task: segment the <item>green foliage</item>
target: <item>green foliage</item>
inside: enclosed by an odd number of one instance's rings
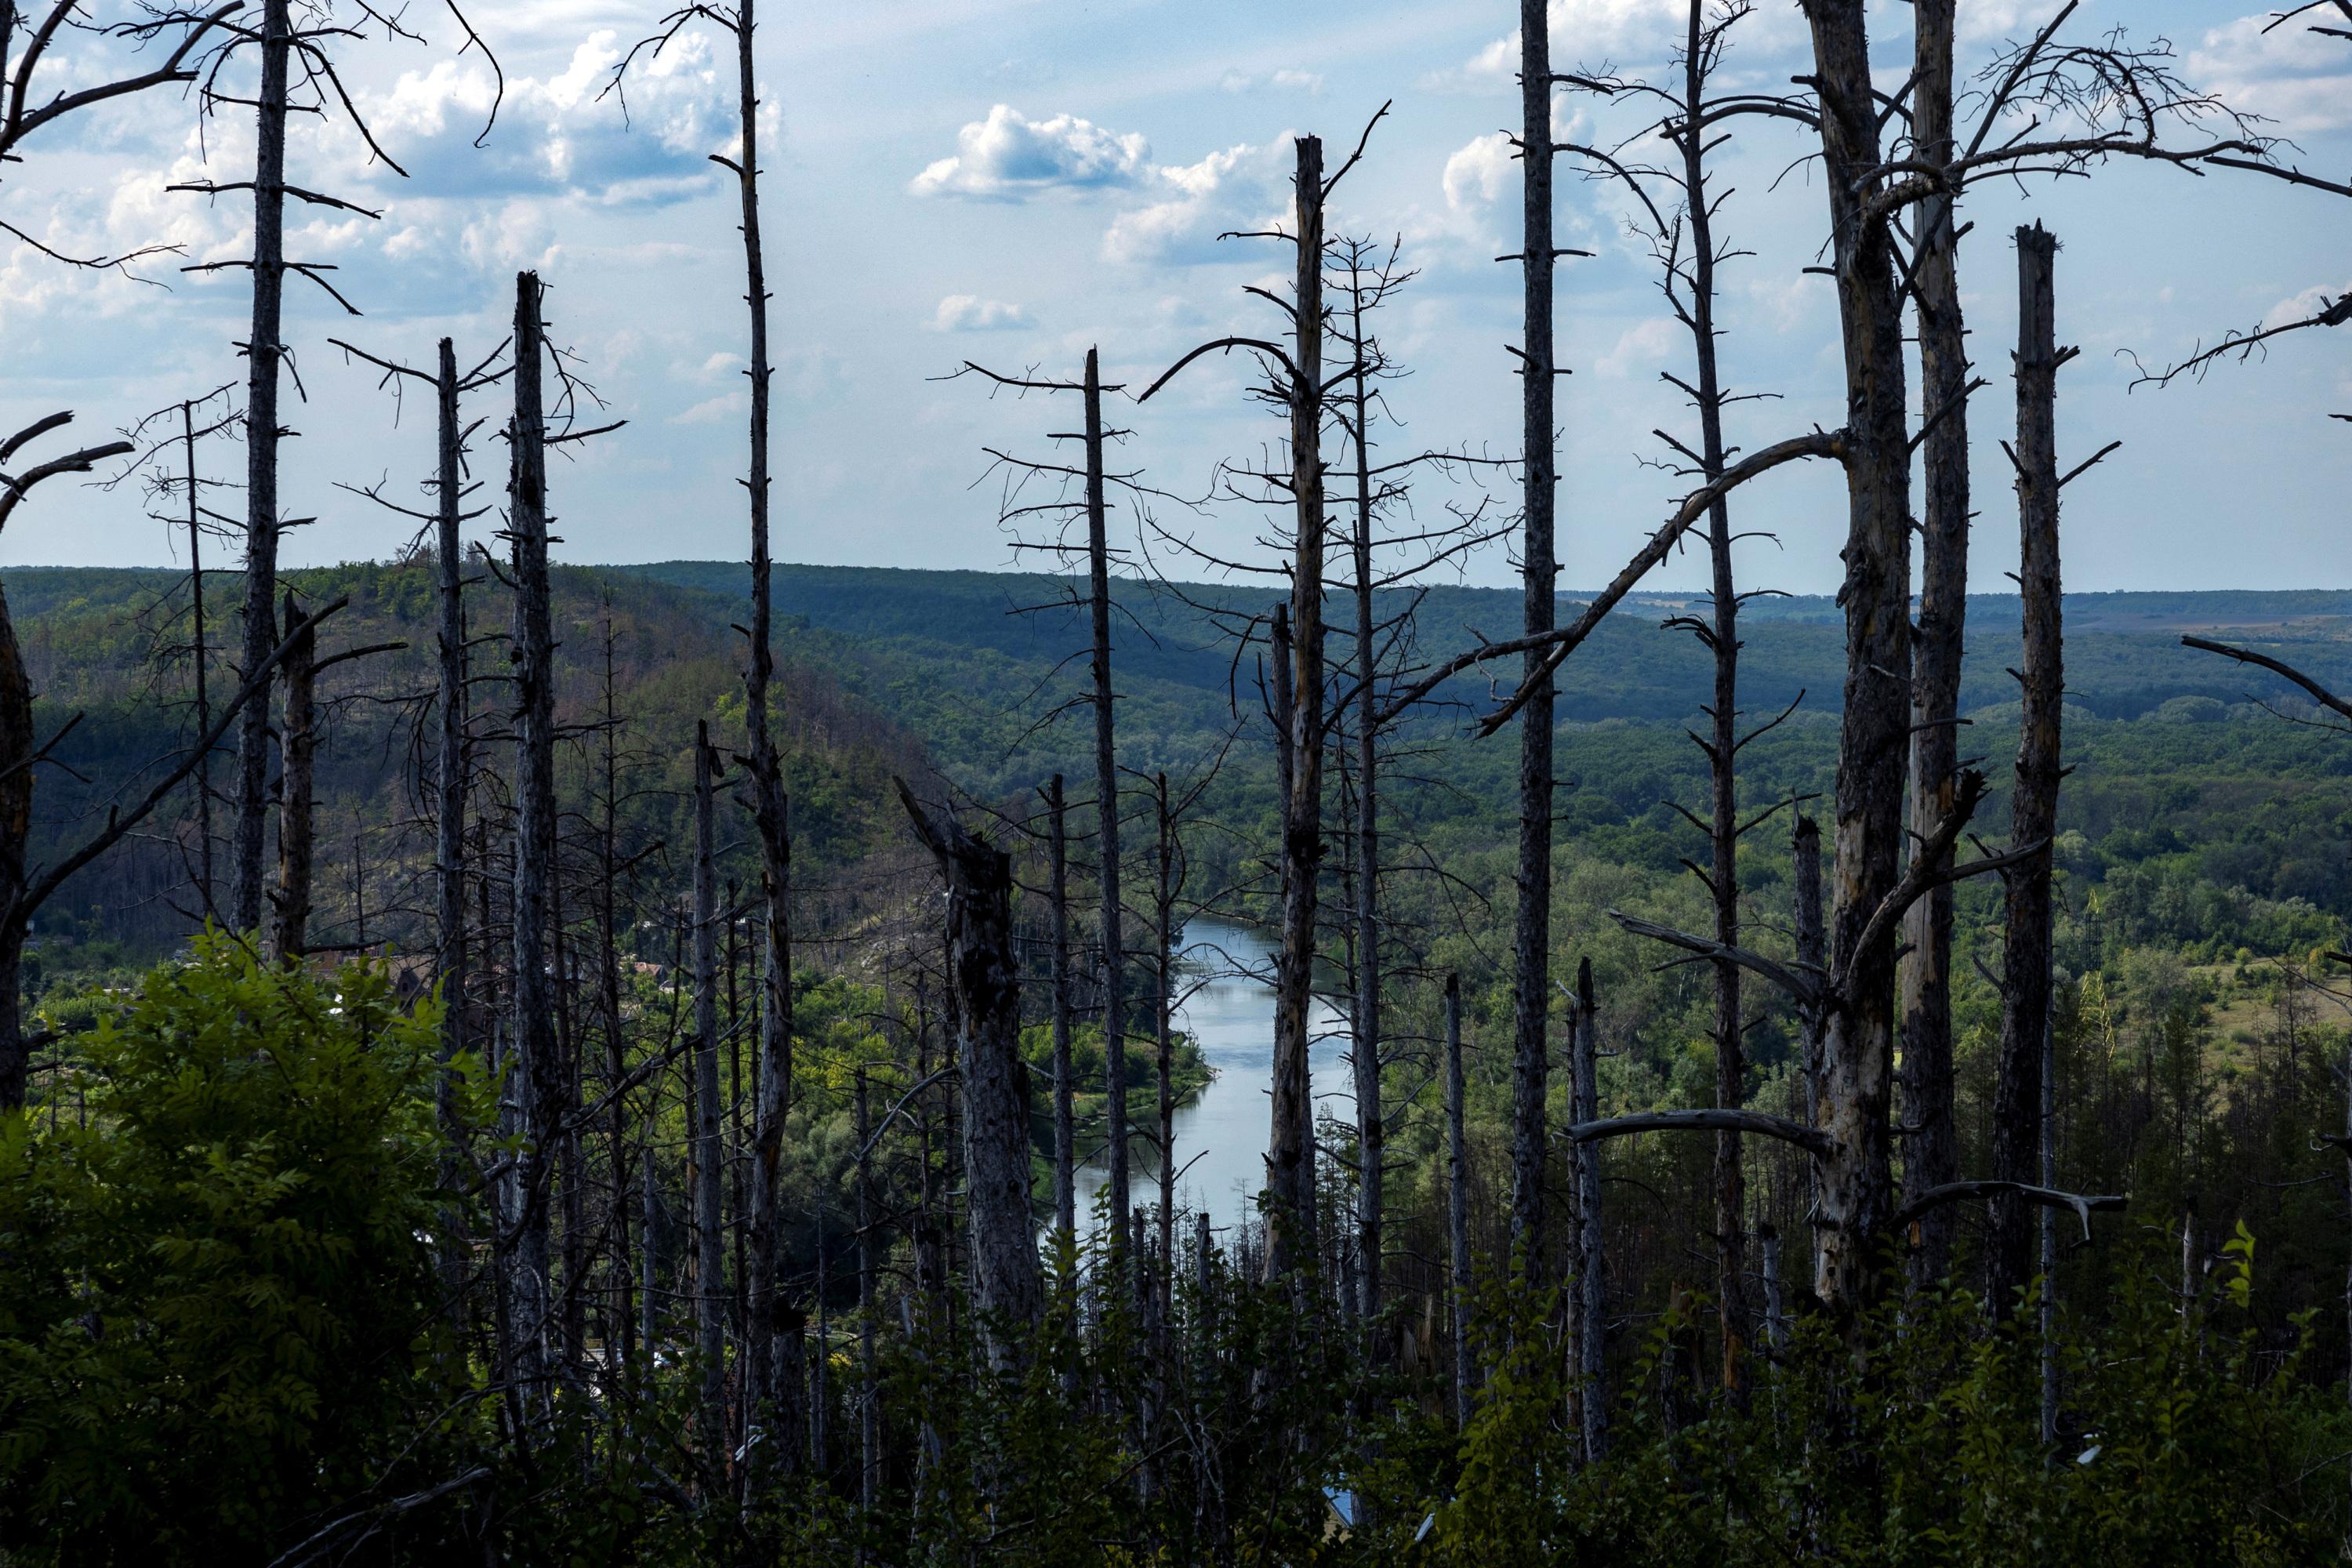
[[[54,1095],[49,1110],[0,1121],[0,1542],[68,1562],[114,1562],[135,1549],[165,1561],[265,1560],[322,1506],[369,1492],[418,1432],[412,1424],[463,1384],[465,1363],[446,1335],[430,1237],[446,1220],[432,1093],[437,1005],[398,1007],[383,968],[353,963],[325,981],[267,967],[233,939],[205,935],[187,964],[156,969],[123,1006],[71,1043],[73,1093]]]
[[[2060,1347],[2063,1422],[2055,1449],[2041,1440],[2041,1349],[2029,1333],[1983,1333],[1980,1306],[1965,1293],[1889,1303],[1841,1331],[1824,1319],[1802,1323],[1784,1361],[1762,1363],[1747,1409],[1724,1401],[1697,1419],[1677,1422],[1663,1329],[1626,1377],[1609,1459],[1580,1468],[1546,1376],[1496,1378],[1465,1440],[1459,1493],[1438,1515],[1434,1557],[1454,1563],[1763,1564],[1793,1562],[2006,1568],[2058,1563],[2284,1566],[2334,1560],[2347,1519],[2340,1457],[2352,1428],[2342,1405],[2259,1346],[2234,1284],[2188,1311],[2132,1272],[2103,1328],[2068,1331]],[[2238,1259],[2250,1268],[2252,1245],[2242,1226]]]

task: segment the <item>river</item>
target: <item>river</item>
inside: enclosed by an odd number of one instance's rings
[[[1213,1226],[1222,1232],[1255,1216],[1255,1195],[1263,1185],[1270,1117],[1274,948],[1255,928],[1202,918],[1186,924],[1180,963],[1178,1027],[1195,1041],[1216,1075],[1173,1119],[1177,1205],[1208,1212]],[[1318,1112],[1353,1122],[1354,1100],[1344,1016],[1318,1000],[1309,1064]],[[1131,1145],[1132,1204],[1157,1208],[1160,1186],[1156,1137],[1139,1136]],[[1108,1176],[1099,1156],[1077,1172],[1077,1206],[1081,1228],[1091,1228],[1095,1201]]]

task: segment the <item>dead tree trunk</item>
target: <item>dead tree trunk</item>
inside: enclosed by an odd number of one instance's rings
[[[1068,913],[1066,814],[1063,776],[1055,773],[1046,792],[1049,820],[1049,901],[1052,932],[1051,978],[1054,1064],[1055,1214],[1060,1245],[1071,1245],[1076,1236],[1076,1134],[1072,1053],[1073,1004]]]
[[[1018,1372],[1043,1310],[1043,1289],[1030,1206],[1029,1105],[1027,1073],[1019,1050],[1018,972],[1012,936],[1010,856],[968,832],[952,816],[930,816],[900,783],[900,795],[919,836],[932,851],[947,884],[947,966],[957,1037],[957,1068],[962,1092],[962,1146],[974,1300],[989,1363],[997,1372]]]
[[[280,727],[281,773],[278,823],[278,861],[276,887],[271,893],[272,921],[266,951],[273,963],[297,964],[306,952],[313,886],[316,633],[303,633],[280,668],[285,698]],[[291,636],[302,621],[290,589],[285,597],[283,635]]]
[[[1531,648],[1525,657],[1519,774],[1517,889],[1513,960],[1514,1026],[1512,1240],[1515,1265],[1529,1280],[1542,1278],[1544,1171],[1547,1152],[1548,1034],[1551,833],[1554,773],[1554,686],[1544,649]],[[1552,91],[1547,0],[1521,0],[1521,150],[1524,174],[1522,268],[1523,274],[1522,432],[1525,468],[1521,552],[1525,634],[1532,638],[1552,631],[1555,622],[1555,371],[1553,321]]]
[[[771,1416],[777,1425],[758,1457],[796,1469],[806,1452],[806,1415],[802,1388],[803,1316],[784,1306],[778,1274],[781,1242],[781,1160],[793,1084],[793,995],[789,814],[771,722],[772,595],[770,531],[771,361],[760,198],[754,0],[737,0],[730,15],[700,11],[730,30],[735,47],[739,135],[735,157],[716,157],[737,179],[745,266],[750,394],[747,477],[751,557],[751,606],[745,679],[747,786],[759,843],[765,919],[750,1204],[750,1272],[744,1335],[746,1436]]]
[[[1472,1339],[1474,1284],[1469,1246],[1468,1163],[1465,1129],[1465,1077],[1462,1060],[1460,983],[1458,974],[1448,973],[1444,992],[1450,1274],[1454,1305],[1454,1390],[1457,1430],[1467,1426],[1471,1417],[1475,1370]]]
[[[1848,414],[1845,446],[1849,509],[1843,589],[1847,657],[1836,789],[1835,889],[1830,917],[1830,954],[1844,992],[1829,1012],[1824,1044],[1824,1123],[1832,1149],[1822,1162],[1816,1293],[1836,1310],[1866,1301],[1875,1287],[1871,1246],[1891,1211],[1889,1104],[1894,1043],[1894,942],[1871,928],[1900,877],[1910,702],[1909,449],[1903,318],[1886,221],[1865,200],[1878,171],[1880,110],[1871,82],[1864,0],[1810,0],[1820,121],[1845,366]]]
[[[692,883],[693,914],[695,1117],[692,1131],[693,1214],[696,1242],[695,1296],[698,1353],[702,1362],[701,1409],[702,1458],[713,1479],[724,1475],[727,1441],[725,1339],[728,1295],[725,1286],[719,1068],[718,927],[719,919],[715,859],[715,793],[717,761],[707,722],[698,721],[695,742],[694,855]]]
[[[1609,1417],[1606,1376],[1606,1263],[1599,1145],[1589,1142],[1577,1146],[1575,1178],[1579,1227],[1578,1270],[1578,1379],[1581,1392],[1582,1436],[1588,1463],[1599,1462],[1607,1454]],[[1596,1002],[1590,959],[1580,960],[1573,1018],[1572,1097],[1579,1120],[1598,1116],[1597,1065],[1600,1054]]]
[[[511,934],[513,958],[511,1043],[521,1145],[516,1156],[513,1210],[506,1223],[512,1233],[511,1314],[516,1344],[509,1366],[530,1397],[544,1397],[548,1273],[550,1145],[562,1115],[562,1071],[554,1037],[548,953],[551,874],[556,851],[553,749],[552,636],[550,598],[542,369],[545,356],[541,281],[534,271],[519,274],[514,337],[515,405],[512,423],[509,527],[514,594],[515,763]]]
[[[1719,483],[1727,466],[1715,313],[1717,250],[1713,229],[1716,208],[1706,174],[1706,89],[1719,42],[1707,32],[1701,0],[1689,0],[1684,66],[1683,117],[1675,140],[1683,161],[1684,207],[1690,231],[1688,326],[1693,342],[1696,376],[1694,401],[1700,423],[1699,472],[1706,482]],[[1739,611],[1727,502],[1719,493],[1707,510],[1711,616],[1701,631],[1714,660],[1709,739],[1705,748],[1710,764],[1709,884],[1717,940],[1730,948],[1739,942],[1738,811],[1738,802]],[[1717,1255],[1717,1290],[1724,1387],[1736,1393],[1742,1385],[1741,1358],[1746,1347],[1744,1174],[1741,1134],[1729,1129],[1717,1132],[1715,1163],[1715,1236]],[[1728,957],[1714,962],[1717,1107],[1736,1110],[1744,1105],[1745,1057],[1740,970]]]
[[[1160,1165],[1158,1219],[1158,1252],[1161,1266],[1156,1276],[1158,1321],[1163,1326],[1171,1321],[1173,1266],[1173,1198],[1175,1176],[1173,1121],[1175,1108],[1172,1082],[1174,1036],[1173,1012],[1174,957],[1178,948],[1175,917],[1177,893],[1175,822],[1171,812],[1167,775],[1163,771],[1155,779],[1156,832],[1153,893],[1156,997],[1154,1005],[1158,1109],[1157,1150]]]
[[[622,1364],[633,1363],[635,1352],[631,1268],[632,1240],[625,1191],[628,1169],[626,1096],[618,1090],[627,1073],[618,946],[620,858],[618,823],[619,715],[614,663],[615,635],[609,589],[603,600],[603,797],[599,832],[599,884],[596,901],[600,942],[599,987],[609,1098],[608,1157],[614,1194],[610,1217],[615,1300],[613,1314]],[[741,1273],[739,1231],[738,1276]]]
[[[1364,324],[1365,291],[1357,286],[1349,290],[1355,368],[1353,378],[1355,480],[1354,585],[1357,659],[1356,724],[1357,809],[1353,917],[1357,949],[1350,1050],[1356,1103],[1359,1160],[1357,1236],[1359,1300],[1353,1305],[1368,1326],[1381,1311],[1385,1127],[1381,1091],[1381,1007],[1378,718],[1376,699],[1377,626],[1373,568],[1375,501],[1370,466],[1370,357]],[[1365,1342],[1377,1358],[1380,1342],[1375,1335]]]
[[[286,129],[291,29],[289,0],[265,0],[257,112],[251,317],[247,340],[247,460],[243,648],[244,674],[257,672],[276,642],[276,578],[278,526],[278,372],[282,351]],[[238,931],[256,931],[263,922],[264,886],[263,864],[270,734],[268,701],[250,703],[241,716],[237,758],[236,818],[233,851],[230,919]]]
[[[1820,832],[1815,820],[1799,811],[1793,830],[1791,852],[1794,941],[1798,963],[1807,973],[1826,973],[1828,959],[1822,874]],[[1818,1128],[1822,1125],[1822,1050],[1826,1026],[1822,1007],[1801,999],[1798,1005],[1803,1121],[1805,1126]],[[1813,1167],[1808,1163],[1809,1182],[1816,1202],[1819,1184]]]
[[[465,917],[467,868],[464,834],[469,756],[467,641],[463,598],[463,563],[460,530],[463,490],[459,382],[451,338],[440,339],[436,380],[436,566],[437,598],[438,734],[436,781],[436,967],[444,1005],[438,1053],[444,1070],[436,1081],[436,1110],[446,1149],[443,1177],[446,1190],[457,1191],[457,1143],[459,1123],[456,1079],[447,1065],[466,1046],[468,1028],[468,979]],[[454,1209],[446,1217],[441,1266],[443,1287],[455,1303],[468,1267]],[[624,1180],[621,1165],[614,1164],[614,1183]]]
[[[1096,770],[1103,1030],[1106,1055],[1107,1181],[1114,1266],[1123,1268],[1130,1241],[1129,1231],[1130,1186],[1125,1045],[1124,971],[1119,839],[1104,468],[1104,435],[1097,351],[1088,348],[1084,380],[1084,434],[1091,635],[1091,668]]]
[[[2032,1184],[2038,1179],[2042,1041],[2051,1005],[2053,903],[2051,852],[2059,792],[2063,675],[2058,472],[2055,450],[2055,376],[2063,357],[2054,342],[2054,237],[2038,225],[2018,229],[2020,331],[2016,363],[2017,439],[2014,458],[2021,531],[2021,589],[2023,609],[2023,703],[2012,810],[2012,851],[2038,846],[2027,861],[2006,871],[2002,1022],[1992,1117],[1992,1173],[1994,1180]],[[1998,1320],[2008,1317],[2032,1275],[2032,1233],[2029,1205],[2021,1196],[2004,1194],[1992,1199],[1987,1256],[1987,1306]]]
[[[1280,892],[1280,943],[1276,961],[1267,1251],[1268,1278],[1286,1276],[1310,1255],[1315,1194],[1309,1067],[1313,969],[1317,952],[1318,885],[1323,849],[1321,816],[1324,712],[1324,470],[1320,444],[1325,396],[1322,374],[1323,161],[1320,139],[1304,136],[1296,141],[1295,353],[1287,380],[1292,484],[1295,504],[1290,624],[1292,639],[1289,704],[1290,786],[1283,805]]]
[[[1953,807],[1958,770],[1958,707],[1962,670],[1969,528],[1967,403],[1970,384],[1956,266],[1958,236],[1951,193],[1940,187],[1916,208],[1912,294],[1916,303],[1925,432],[1922,588],[1914,648],[1910,820],[1915,845],[1925,841]],[[1956,891],[1947,882],[1930,890],[1909,911],[1900,967],[1906,1201],[1958,1178],[1958,1156],[1955,1122],[1950,981]],[[1953,43],[1956,0],[1917,0],[1915,8],[1916,71],[1912,87],[1912,136],[1917,156],[1940,166],[1954,158]],[[1947,1205],[1923,1215],[1910,1262],[1913,1288],[1932,1288],[1949,1272],[1957,1215]]]
[[[209,662],[202,555],[203,511],[192,401],[180,404],[188,504],[187,526],[190,566],[193,666],[197,732],[202,734],[210,729]],[[217,918],[209,750],[197,759],[194,796],[197,816],[199,903],[206,921]]]

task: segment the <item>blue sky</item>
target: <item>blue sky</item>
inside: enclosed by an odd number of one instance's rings
[[[1231,331],[1270,332],[1270,310],[1241,292],[1286,266],[1276,246],[1213,237],[1280,214],[1293,133],[1349,144],[1384,99],[1396,106],[1340,194],[1333,227],[1401,238],[1420,276],[1389,317],[1403,444],[1515,448],[1517,303],[1517,173],[1494,134],[1516,119],[1509,5],[938,0],[824,7],[770,3],[761,37],[776,380],[776,554],[803,562],[998,568],[1013,563],[982,446],[1036,451],[1073,414],[935,379],[964,359],[1067,373],[1098,342],[1111,380],[1145,381],[1192,342]],[[704,156],[733,137],[731,68],[714,38],[691,40],[631,85],[629,121],[597,89],[654,12],[602,0],[523,0],[469,12],[499,53],[509,89],[495,132],[476,150],[488,76],[441,15],[414,14],[429,44],[368,42],[346,55],[363,108],[408,180],[373,170],[347,130],[305,127],[291,177],[383,207],[383,221],[305,217],[289,256],[332,262],[362,320],[297,281],[287,317],[304,385],[283,484],[298,563],[390,554],[404,531],[332,482],[413,484],[429,465],[430,429],[325,344],[331,334],[423,364],[444,332],[478,356],[502,336],[518,266],[543,271],[557,330],[626,426],[552,475],[561,557],[579,563],[741,555],[741,291],[732,191]],[[2352,339],[2315,331],[2197,384],[2128,392],[2131,350],[2152,361],[2352,285],[2352,203],[2260,180],[2125,168],[2022,192],[1980,187],[1960,261],[1984,391],[1973,402],[1979,585],[2015,564],[2008,468],[2015,225],[2039,218],[2061,235],[2060,334],[2084,351],[2062,376],[2061,454],[2124,447],[2067,492],[2066,575],[2075,589],[2352,585],[2343,536],[2352,433]],[[1688,363],[1612,190],[1562,179],[1562,240],[1601,253],[1560,271],[1562,555],[1569,585],[1604,581],[1683,486],[1644,461],[1689,419],[1658,374]],[[68,273],[22,247],[0,257],[0,426],[71,406],[84,439],[242,374],[243,279],[151,269],[170,289]],[[1753,121],[1724,153],[1727,231],[1754,252],[1727,277],[1727,371],[1743,390],[1778,395],[1736,410],[1733,438],[1750,448],[1840,415],[1833,301],[1811,263],[1824,208],[1794,127]],[[241,207],[162,191],[173,180],[239,177],[251,133],[154,94],[33,142],[0,187],[0,216],[70,248],[175,241],[195,260],[245,253]],[[2275,121],[2315,173],[2352,174],[2352,46],[2258,27],[2264,13],[2183,0],[2087,0],[2069,32],[2168,36],[2189,79]],[[1219,457],[1252,455],[1279,434],[1230,365],[1209,365],[1139,410],[1122,459],[1172,492],[1202,492]],[[1834,588],[1843,512],[1834,475],[1781,470],[1739,498],[1747,581],[1805,593]],[[175,560],[135,494],[51,487],[13,521],[0,564]],[[1681,0],[1554,0],[1559,60],[1654,72],[1664,65]],[[1766,0],[1738,32],[1732,70],[1761,87],[1802,69],[1803,29],[1791,0]],[[1969,68],[2046,15],[2027,0],[1961,0]],[[1218,554],[1251,552],[1263,521],[1232,504],[1181,521]],[[1909,55],[1907,5],[1874,6],[1892,77]],[[1606,105],[1563,106],[1595,137],[1633,129]],[[1468,567],[1471,581],[1502,582],[1510,565],[1499,549]],[[1662,567],[1656,587],[1698,584],[1696,558]]]

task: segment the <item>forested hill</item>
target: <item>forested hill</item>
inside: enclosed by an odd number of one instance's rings
[[[2299,713],[2300,695],[2276,679],[2179,646],[2182,632],[2212,629],[2341,682],[2352,669],[2352,593],[2083,594],[2067,601],[2069,863],[2136,924],[2132,935],[2223,951],[2308,945],[2352,913],[2352,750],[2332,732],[2282,723],[2246,699]],[[887,773],[931,765],[982,797],[1013,798],[1057,771],[1085,774],[1084,723],[1049,720],[1083,679],[1080,623],[1054,578],[999,574],[782,565],[775,577],[796,826],[811,864],[842,863],[893,839]],[[627,815],[637,840],[681,842],[689,713],[734,711],[742,567],[732,563],[560,568],[557,587],[564,713],[580,731],[564,754],[591,795],[609,616]],[[46,772],[36,809],[53,843],[127,787],[187,728],[189,603],[183,572],[17,568],[4,580],[42,704],[41,731],[83,714],[58,754],[89,779]],[[1682,731],[1707,689],[1704,649],[1662,622],[1691,601],[1650,595],[1615,615],[1570,664],[1562,702],[1560,818],[1576,852],[1670,871],[1699,844],[1672,806],[1703,799],[1705,760]],[[414,824],[409,737],[431,679],[430,571],[414,563],[289,573],[289,583],[312,603],[350,594],[321,650],[395,639],[410,646],[338,673],[320,784],[331,906],[357,842],[362,869]],[[1249,613],[1262,590],[1127,583],[1115,626],[1124,753],[1131,768],[1184,773],[1216,753],[1234,724],[1261,722],[1249,667],[1205,605]],[[1804,694],[1791,720],[1750,752],[1744,790],[1760,799],[1828,787],[1843,659],[1841,622],[1826,598],[1756,600],[1747,611],[1742,675],[1748,709],[1761,721]],[[1467,850],[1494,839],[1516,747],[1461,740],[1457,713],[1432,717],[1428,786],[1409,793],[1413,819]],[[2014,736],[2017,600],[1990,595],[1971,601],[1967,753],[1986,760],[1997,826]],[[157,841],[87,872],[68,900],[79,919],[112,931],[177,929],[160,896],[184,875],[177,849]],[[1516,626],[1514,595],[1449,586],[1421,605],[1419,644],[1434,655]],[[473,607],[481,711],[498,710],[507,612],[497,581],[485,577]],[[1270,808],[1263,760],[1243,747],[1220,786],[1222,816],[1243,823]],[[235,578],[207,577],[213,637],[232,624]],[[379,922],[414,905],[409,889],[384,885],[370,894]],[[1475,705],[1487,688],[1465,679],[1452,695]]]
[[[688,844],[694,719],[708,715],[722,742],[741,722],[740,593],[727,596],[593,568],[556,567],[553,579],[560,779],[569,808],[563,833],[591,853],[609,795],[633,877],[658,879],[678,847]],[[306,609],[349,598],[320,631],[320,657],[367,645],[404,644],[335,668],[320,683],[323,724],[318,749],[319,941],[414,939],[430,901],[418,880],[430,858],[420,781],[431,773],[436,610],[430,561],[296,570],[279,576]],[[185,571],[18,567],[1,576],[37,697],[37,731],[46,738],[73,721],[36,786],[35,863],[79,839],[110,804],[132,797],[194,737],[193,606]],[[835,639],[806,635],[797,642],[822,658],[784,658],[778,674],[779,741],[801,856],[814,869],[842,867],[899,839],[890,774],[925,775],[923,742],[845,689],[830,669],[856,666]],[[42,919],[44,933],[81,935],[95,955],[141,956],[187,930],[186,890],[195,861],[193,791],[165,811],[164,824],[81,872]],[[472,703],[480,771],[509,762],[509,594],[496,574],[477,571],[467,587]],[[231,691],[239,578],[206,573],[205,606],[213,701]],[[233,737],[215,761],[215,789],[227,788]],[[213,824],[217,847],[228,829],[224,803]]]
[[[2136,719],[2179,698],[2208,698],[2225,705],[2292,697],[2286,682],[2179,646],[2182,633],[2210,633],[2275,652],[2324,681],[2352,676],[2352,591],[2080,593],[2065,598],[2068,701],[2101,718]],[[967,670],[975,656],[1041,678],[1082,645],[1083,623],[1057,579],[1031,574],[779,564],[774,574],[776,612],[914,667],[940,657]],[[1689,595],[1634,595],[1566,666],[1559,708],[1563,720],[1685,720],[1707,689],[1707,655],[1691,636],[1661,624],[1705,601]],[[1113,632],[1123,679],[1223,691],[1233,667],[1233,647],[1202,605],[1242,616],[1269,609],[1276,593],[1265,585],[1151,584],[1131,579],[1113,582],[1121,614]],[[1752,709],[1775,710],[1804,692],[1806,709],[1835,710],[1843,670],[1843,616],[1826,595],[1752,599],[1743,609],[1742,693]],[[1432,658],[1517,633],[1519,591],[1437,585],[1419,607],[1419,644]],[[2020,662],[2019,599],[2004,595],[1971,595],[1963,712],[2015,701],[2010,669]],[[733,563],[676,562],[604,569],[618,576],[738,595],[742,567]],[[2170,717],[2209,721],[2220,715],[2200,703],[2173,710]],[[1484,686],[1463,681],[1458,694],[1472,699]],[[1566,593],[1563,606],[1580,605],[1587,595]]]

